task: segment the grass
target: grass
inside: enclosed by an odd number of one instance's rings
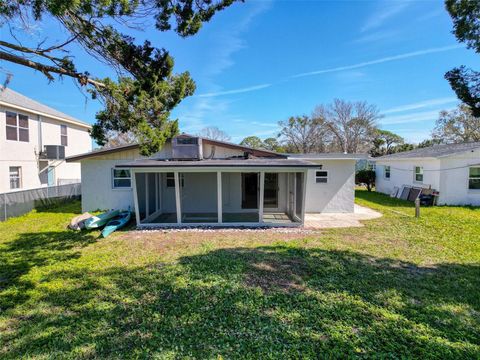
[[[357,191],[357,202],[383,212],[382,218],[366,222],[363,228],[327,230],[313,233],[245,232],[119,232],[106,239],[98,239],[99,232],[76,233],[65,229],[68,220],[80,211],[78,202],[51,211],[35,212],[0,224],[0,358],[251,358],[438,358],[443,359],[480,358],[480,209],[459,207],[424,208],[420,219],[414,218],[412,204],[374,193]]]

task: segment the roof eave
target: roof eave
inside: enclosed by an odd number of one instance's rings
[[[95,157],[123,151],[131,150],[139,147],[139,145],[137,144],[130,144],[132,145],[127,145],[119,147],[100,150],[94,150],[89,152],[71,156],[66,158],[65,161],[68,162],[75,162]]]
[[[17,110],[33,113],[37,115],[38,115],[65,122],[89,129],[93,128],[92,127],[92,126],[84,122],[71,119],[50,114],[40,111],[28,108],[25,107],[0,100],[0,105],[7,107],[13,108]]]

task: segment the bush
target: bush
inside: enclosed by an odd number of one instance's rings
[[[356,172],[355,181],[356,185],[362,185],[366,186],[367,190],[371,191],[375,184],[375,179],[376,175],[374,170],[373,170],[363,169],[365,170],[360,170]]]

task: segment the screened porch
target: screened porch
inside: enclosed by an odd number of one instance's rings
[[[305,171],[207,171],[165,171],[133,169],[134,181],[134,191],[137,222],[139,226],[217,225],[224,226],[294,226],[302,224],[304,217]]]

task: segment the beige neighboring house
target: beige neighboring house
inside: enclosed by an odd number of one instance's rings
[[[92,143],[89,133],[90,125],[20,94],[9,88],[0,87],[0,193],[80,182],[81,176],[80,163],[65,163],[65,157],[87,152],[92,150]]]

